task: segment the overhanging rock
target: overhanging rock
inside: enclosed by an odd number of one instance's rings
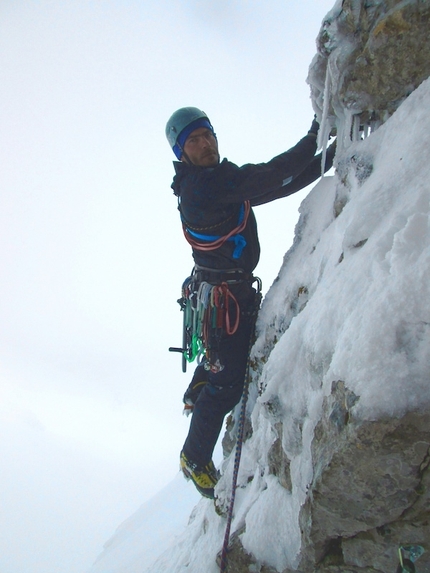
[[[327,14],[317,40],[317,53],[310,67],[308,81],[311,87],[311,95],[315,111],[320,119],[324,114],[333,126],[347,114],[358,116],[361,124],[382,122],[397,109],[404,99],[430,75],[430,2],[423,0],[388,0],[384,1],[344,0],[336,3],[335,7]]]

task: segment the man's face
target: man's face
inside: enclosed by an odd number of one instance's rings
[[[215,167],[219,162],[218,144],[216,138],[210,129],[204,127],[194,130],[188,137],[184,145],[184,150],[186,157],[185,156],[181,159],[188,163],[187,156],[193,165],[205,167]]]

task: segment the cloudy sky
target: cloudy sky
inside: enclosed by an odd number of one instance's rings
[[[0,568],[3,573],[81,573],[90,565],[115,527],[177,474],[178,455],[189,424],[181,414],[181,397],[190,377],[181,373],[180,356],[167,353],[168,346],[181,344],[180,285],[192,268],[190,251],[181,234],[175,198],[170,189],[173,156],[164,137],[165,122],[175,109],[189,104],[205,110],[217,130],[221,154],[238,164],[266,161],[291,146],[306,133],[313,116],[306,79],[321,22],[334,0],[217,0],[134,0],[1,0],[0,5],[0,506]],[[257,209],[263,258],[257,270],[267,291],[292,240],[301,194]]]

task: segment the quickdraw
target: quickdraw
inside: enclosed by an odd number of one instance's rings
[[[218,356],[219,345],[224,335],[233,335],[239,327],[241,312],[240,306],[229,286],[249,279],[249,275],[244,274],[247,278],[241,278],[243,271],[238,270],[230,271],[225,271],[219,275],[220,284],[213,284],[199,278],[200,267],[196,267],[192,275],[185,280],[182,286],[182,297],[178,300],[183,316],[183,339],[181,348],[171,347],[170,351],[182,353],[182,371],[186,372],[187,364],[196,360],[200,362],[205,355],[205,368],[214,372],[222,370],[223,366]],[[251,281],[257,281],[259,293],[261,289],[260,281],[257,277],[252,277]],[[223,276],[228,278],[222,280]]]
[[[228,335],[234,334],[238,329],[240,318],[240,310],[238,302],[230,290],[228,285],[225,281],[219,285],[213,285],[204,281],[199,284],[197,290],[192,277],[184,283],[182,297],[180,303],[184,313],[184,319],[185,345],[183,349],[184,356],[187,362],[191,362],[197,359],[201,359],[205,354],[207,367],[215,371],[221,370],[223,366],[219,361],[217,354],[219,343],[224,333]]]

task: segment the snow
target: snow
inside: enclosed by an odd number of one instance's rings
[[[252,412],[253,435],[243,446],[232,532],[247,526],[240,540],[256,560],[280,570],[297,565],[300,546],[299,510],[305,499],[307,487],[312,478],[311,442],[325,396],[330,393],[332,381],[341,380],[358,398],[353,410],[355,417],[370,421],[383,416],[400,416],[408,411],[428,407],[430,402],[429,372],[430,368],[430,231],[429,227],[430,177],[430,79],[411,94],[388,121],[367,137],[344,147],[337,157],[337,175],[323,178],[302,203],[294,244],[286,255],[278,278],[266,296],[258,321],[258,337],[252,356],[260,363],[251,391],[248,411]],[[222,546],[226,520],[215,512],[212,501],[202,499],[194,509],[189,525],[184,527],[193,501],[184,495],[183,484],[175,479],[168,494],[159,495],[119,530],[89,573],[180,572],[217,572],[215,559]],[[291,463],[292,493],[282,488],[268,470],[268,451],[277,437],[273,428],[277,422],[282,422],[283,446]],[[232,462],[231,456],[222,465],[223,476],[216,490],[221,508],[226,504],[231,486]],[[260,360],[270,353],[266,363]]]
[[[115,534],[104,546],[104,551],[91,569],[91,573],[117,573],[121,572],[134,573],[141,573],[143,565],[148,566],[177,539],[178,534],[185,528],[188,522],[188,517],[200,497],[191,483],[187,483],[179,473],[174,480],[149,501],[144,504],[130,518],[120,525]]]

